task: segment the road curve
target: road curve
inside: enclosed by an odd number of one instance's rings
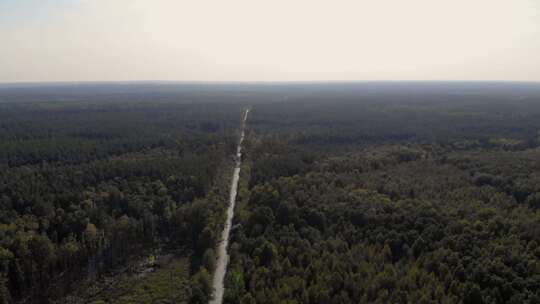
[[[230,190],[229,205],[227,211],[227,216],[225,225],[221,236],[221,240],[218,246],[218,258],[213,279],[213,290],[214,290],[210,304],[221,304],[223,299],[224,291],[224,278],[226,273],[229,257],[227,250],[232,222],[234,214],[234,209],[236,200],[242,157],[242,144],[245,134],[245,127],[247,119],[250,110],[246,108],[241,125],[241,136],[237,146],[236,161]]]

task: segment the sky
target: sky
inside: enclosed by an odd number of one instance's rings
[[[0,0],[0,82],[81,81],[175,80],[184,81],[283,81],[368,80],[503,80],[540,81],[540,0],[253,0]]]

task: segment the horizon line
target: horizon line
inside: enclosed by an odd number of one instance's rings
[[[243,84],[248,85],[271,85],[275,84],[279,85],[294,84],[333,84],[376,83],[509,83],[532,84],[540,84],[540,80],[226,80],[138,80],[62,80],[60,81],[26,81],[4,82],[0,81],[0,86],[10,86],[53,85],[78,85],[101,84],[188,84],[213,85]]]

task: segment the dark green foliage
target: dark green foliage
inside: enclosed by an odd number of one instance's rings
[[[0,105],[0,303],[31,298],[45,303],[72,290],[80,279],[101,277],[142,252],[165,246],[187,255],[194,253],[195,272],[205,251],[204,265],[211,270],[214,257],[212,252],[224,221],[225,200],[227,196],[230,156],[234,151],[237,138],[234,133],[240,122],[240,106],[213,104],[196,105],[177,102],[160,102],[56,101],[39,103],[13,102]],[[207,277],[207,273],[197,276],[200,281]],[[227,178],[217,175],[226,170]],[[207,288],[199,289],[209,297]]]
[[[0,275],[0,304],[10,304],[12,299],[10,293],[7,286],[7,280],[3,274],[1,277]]]
[[[466,170],[447,165],[441,165],[436,155],[417,161],[406,160],[372,159],[371,152],[350,154],[336,158],[323,157],[304,174],[292,176],[277,177],[262,184],[255,184],[242,208],[247,215],[240,223],[243,229],[235,231],[234,244],[240,249],[234,252],[232,267],[244,277],[245,293],[236,293],[228,303],[239,302],[250,293],[256,295],[257,303],[278,303],[272,298],[303,303],[354,303],[360,302],[401,303],[429,303],[436,301],[447,303],[505,303],[515,298],[531,303],[538,297],[540,272],[539,239],[535,232],[540,222],[540,214],[525,204],[521,204],[499,183],[497,188],[491,185],[477,183],[477,177]],[[389,163],[375,169],[369,164],[374,161]],[[351,167],[337,167],[343,160],[348,160]],[[514,152],[517,160],[523,152]],[[382,152],[386,147],[373,148]],[[352,167],[362,167],[362,173]],[[509,175],[501,178],[513,180]]]
[[[192,279],[192,295],[189,303],[196,304],[204,304],[208,303],[211,298],[212,290],[212,278],[210,274],[206,268],[202,267],[194,276]]]
[[[232,238],[230,271],[227,278],[226,303],[536,303],[540,298],[540,256],[539,169],[540,151],[532,138],[540,128],[532,119],[539,113],[538,103],[516,104],[508,97],[485,103],[468,100],[468,95],[456,103],[444,104],[434,101],[411,102],[405,97],[397,103],[375,98],[362,102],[337,100],[332,103],[303,100],[286,104],[265,104],[254,108],[252,116],[253,133],[249,139],[246,166],[251,174],[244,176],[244,195],[238,206],[237,228]],[[503,109],[520,116],[520,121],[496,116]],[[302,151],[309,151],[309,158],[303,161]],[[243,278],[242,285],[232,278]]]
[[[0,96],[0,304],[22,300],[47,302],[67,293],[84,278],[99,278],[138,253],[164,246],[190,257],[189,303],[207,303],[210,297],[216,245],[223,225],[230,170],[225,171],[235,148],[241,103],[254,106],[249,119],[238,205],[229,252],[232,258],[227,272],[225,303],[540,303],[540,88],[531,84],[366,84],[232,85],[121,85],[110,87],[98,85],[3,89]]]

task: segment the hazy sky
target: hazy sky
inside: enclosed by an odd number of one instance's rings
[[[124,80],[209,80],[216,81],[257,80],[529,80],[540,81],[540,0],[239,0],[0,0],[0,82],[33,81]]]

